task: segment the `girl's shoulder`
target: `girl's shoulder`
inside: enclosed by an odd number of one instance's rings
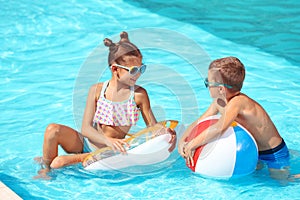
[[[147,96],[147,92],[146,89],[138,85],[136,85],[135,84],[134,89],[135,94],[146,94]]]
[[[141,87],[142,86],[135,85],[134,88],[134,99],[137,105],[144,104],[142,103],[149,102],[149,99],[148,94],[145,88]]]
[[[103,82],[99,82],[94,84],[90,87],[103,87],[101,86],[105,83]]]
[[[97,101],[100,95],[101,91],[101,90],[103,86],[103,82],[100,82],[98,83],[93,84],[90,88],[90,92],[94,93],[93,95]]]
[[[100,83],[96,83],[92,85],[91,84],[90,91],[92,92],[96,92],[97,94],[97,91],[101,91],[103,84],[103,82],[98,82]]]

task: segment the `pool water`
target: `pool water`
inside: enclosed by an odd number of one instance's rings
[[[128,31],[130,39],[140,47],[144,56],[144,61],[149,67],[138,83],[147,89],[154,112],[158,120],[175,119],[186,125],[190,123],[206,109],[211,100],[203,82],[209,60],[230,55],[239,57],[246,66],[246,78],[242,91],[258,101],[267,111],[292,151],[291,166],[291,173],[300,173],[300,133],[299,68],[299,40],[289,36],[299,33],[300,26],[294,26],[294,20],[299,21],[299,8],[290,1],[290,5],[283,7],[273,2],[273,7],[262,4],[257,12],[278,13],[278,19],[283,14],[286,26],[284,34],[274,35],[272,39],[265,36],[266,40],[255,40],[255,44],[238,41],[238,38],[227,38],[215,33],[219,24],[214,24],[215,30],[208,29],[205,22],[210,22],[209,16],[203,23],[195,23],[189,15],[183,15],[189,7],[183,10],[179,18],[169,10],[164,15],[154,10],[151,5],[128,3],[121,1],[94,1],[84,2],[76,0],[58,1],[10,1],[0,0],[2,9],[1,14],[0,29],[2,34],[0,51],[1,123],[0,145],[2,153],[0,157],[0,180],[10,187],[24,199],[137,199],[141,198],[162,199],[299,199],[300,182],[280,182],[270,179],[266,169],[238,179],[220,180],[205,178],[191,172],[175,151],[172,157],[176,162],[165,163],[164,170],[133,174],[122,171],[92,173],[85,170],[79,165],[51,171],[52,180],[36,180],[31,178],[37,174],[39,167],[32,158],[42,155],[43,134],[47,124],[54,122],[80,129],[81,118],[88,88],[93,82],[107,80],[110,76],[107,66],[107,50],[101,43],[105,37],[118,38],[118,34],[124,30]],[[234,12],[223,12],[227,25],[245,28],[255,26],[260,27],[265,21],[257,18],[253,25],[246,17],[241,18]],[[286,56],[285,41],[293,40],[292,54],[293,58]],[[275,40],[281,48],[274,52],[266,47]],[[235,11],[249,7],[247,3],[241,2],[234,7]],[[228,33],[232,30],[223,24],[218,28]],[[144,126],[141,119],[139,123],[133,130],[137,130]],[[248,16],[252,20],[258,13],[254,10]],[[239,31],[245,39],[249,32]],[[250,33],[259,36],[261,31]],[[177,0],[174,5],[181,4]]]
[[[186,1],[182,0],[172,1],[140,0],[130,0],[129,2],[135,5],[142,7],[158,14],[198,26],[207,31],[217,36],[234,42],[239,44],[250,45],[262,49],[266,52],[282,57],[299,66],[300,60],[300,54],[299,49],[300,43],[299,36],[300,32],[299,25],[299,14],[300,2],[293,0],[287,0],[275,3],[271,0],[253,0],[250,2],[242,2],[237,0],[225,1],[218,1],[208,2],[204,0],[192,0]]]

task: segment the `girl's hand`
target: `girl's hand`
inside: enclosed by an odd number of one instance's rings
[[[126,153],[126,150],[124,146],[128,147],[129,149],[130,145],[123,139],[119,139],[108,137],[107,136],[107,140],[106,145],[110,147],[115,151],[118,151],[122,153]]]
[[[171,152],[175,149],[176,145],[177,138],[176,135],[176,131],[170,128],[167,128],[159,124],[158,125],[160,129],[156,131],[154,135],[157,136],[165,134],[170,134],[171,136],[171,140],[170,138],[169,142],[171,145],[168,150],[170,152]]]
[[[169,134],[171,135],[171,139],[170,139],[169,143],[172,144],[167,151],[172,152],[176,146],[176,142],[177,138],[176,135],[176,131],[170,128],[168,128],[158,123],[153,127],[158,127],[158,131],[157,129],[153,134],[155,136],[157,136],[165,134]]]
[[[156,124],[150,128],[154,127],[153,128],[154,130],[152,132],[153,137],[159,136],[165,134],[167,134],[167,128],[161,124],[158,123]]]
[[[171,133],[171,138],[169,142],[171,144],[172,144],[168,150],[170,152],[171,152],[175,149],[176,145],[177,138],[176,133],[176,131],[170,128],[167,128],[167,131],[170,135]]]

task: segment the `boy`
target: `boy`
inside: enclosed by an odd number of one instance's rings
[[[192,123],[188,129],[185,132],[180,140],[178,150],[181,155],[185,158],[188,164],[194,166],[193,157],[195,149],[217,138],[228,128],[233,121],[236,121],[246,128],[254,137],[258,146],[259,154],[259,161],[267,164],[268,166],[271,177],[278,179],[286,179],[289,175],[289,152],[285,143],[266,111],[255,101],[246,95],[240,92],[245,76],[245,70],[244,66],[238,58],[232,57],[227,57],[215,60],[209,65],[208,76],[205,81],[205,85],[209,88],[210,94],[213,99],[213,101],[207,110],[199,119]],[[186,144],[185,140],[193,128],[197,125],[199,121],[209,116],[218,114],[216,113],[221,113],[221,116],[217,123],[211,126],[209,130],[208,129],[204,130],[201,134]]]

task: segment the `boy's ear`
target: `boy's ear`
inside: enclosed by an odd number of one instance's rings
[[[223,86],[219,86],[219,93],[221,94],[225,94],[225,87]]]

